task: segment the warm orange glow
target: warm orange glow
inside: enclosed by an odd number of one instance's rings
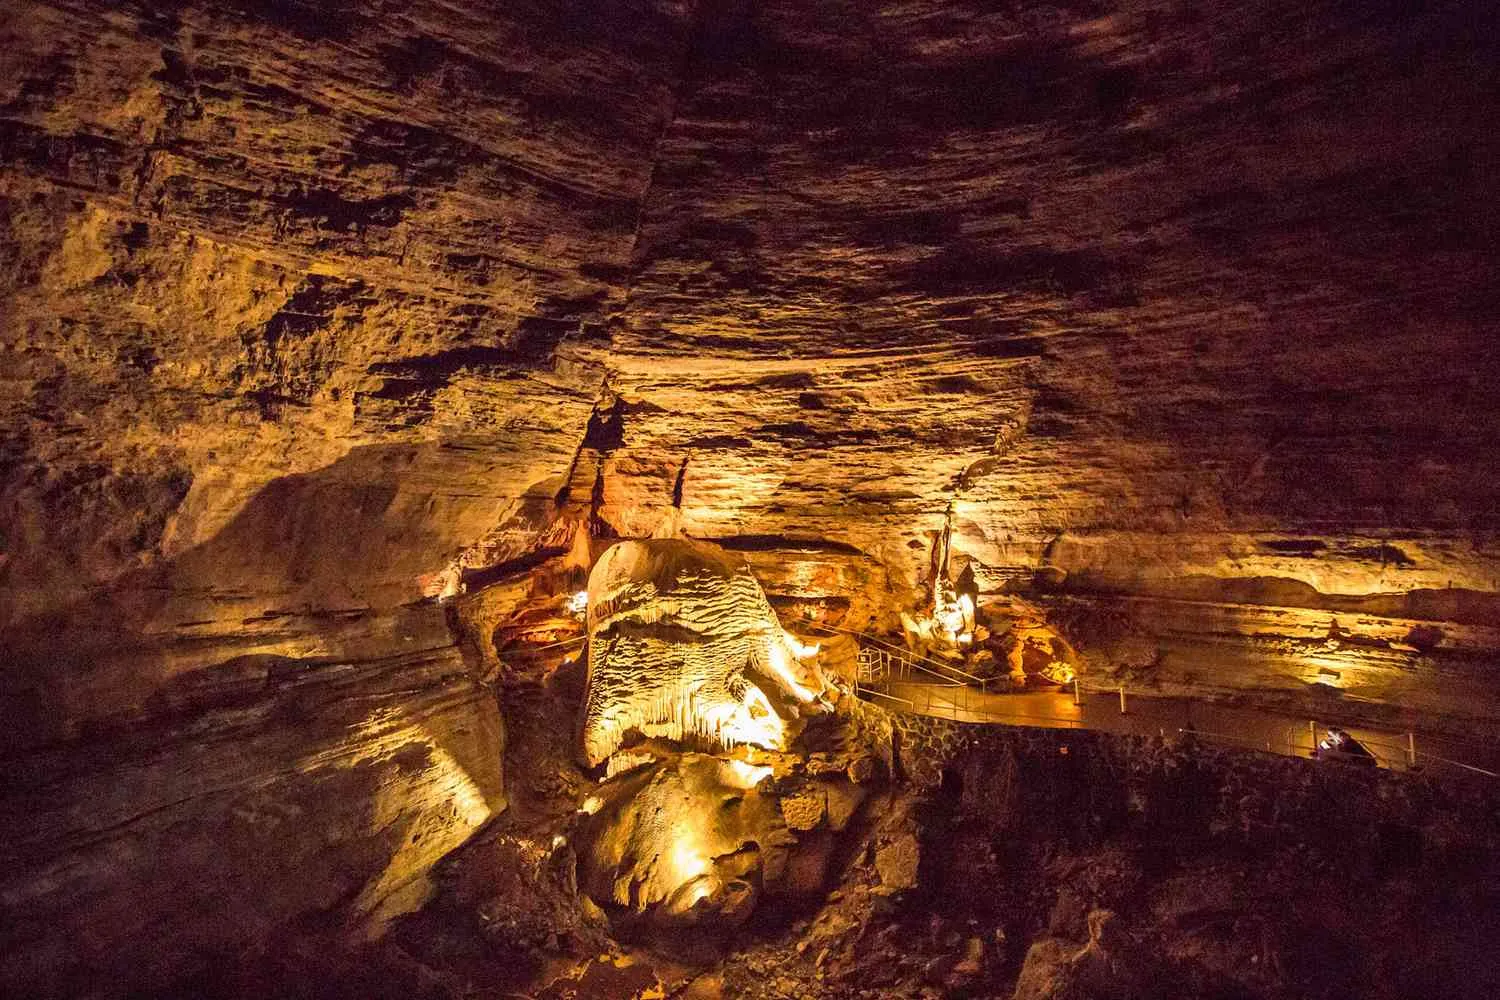
[[[807,704],[815,699],[816,693],[811,691],[800,683],[792,669],[789,655],[795,655],[801,658],[817,652],[818,646],[804,647],[790,636],[783,633],[783,642],[772,642],[768,653],[769,666],[775,675],[795,697]],[[810,652],[797,652],[809,648]]]
[[[955,595],[951,586],[945,580],[934,586],[933,609],[930,617],[909,619],[909,629],[934,638],[944,638],[947,642],[958,645],[972,644],[976,620],[974,600],[967,594]]]
[[[802,705],[818,704],[828,687],[815,662],[802,662],[820,650],[786,633],[747,566],[706,547],[673,539],[622,542],[608,550],[590,573],[587,612],[590,639],[588,692],[584,712],[584,756],[594,766],[608,759],[633,729],[649,737],[681,741],[695,736],[729,748],[743,743],[781,750],[787,737],[787,723],[777,711],[780,695]],[[701,641],[683,642],[673,629],[656,627],[659,622],[678,622]]]
[[[1342,676],[1349,663],[1337,659],[1314,656],[1304,657],[1304,662],[1310,670],[1304,677],[1305,683],[1322,685],[1327,687],[1342,688],[1347,685]]]
[[[726,762],[728,768],[740,786],[747,789],[755,786],[772,774],[773,769],[768,766],[755,766],[739,760],[730,760]]]
[[[340,758],[340,766],[354,766],[366,761],[379,761],[421,746],[427,751],[427,764],[417,777],[384,787],[373,797],[371,821],[382,827],[397,823],[423,797],[448,803],[452,811],[431,810],[418,820],[420,836],[404,841],[391,857],[384,871],[364,888],[356,905],[365,910],[426,870],[442,856],[455,848],[494,814],[484,791],[462,763],[441,745],[440,741],[423,723],[410,721],[402,711],[392,709],[374,714],[357,727],[362,752],[356,759]]]
[[[1077,675],[1075,669],[1062,661],[1053,660],[1043,672],[1043,676],[1055,683],[1064,685],[1071,683]]]
[[[678,884],[685,884],[709,871],[709,862],[698,850],[695,843],[683,836],[671,848],[666,859],[674,882]]]
[[[715,717],[716,727],[722,738],[732,744],[752,744],[771,749],[780,749],[784,747],[785,727],[781,719],[774,711],[766,695],[757,687],[752,684],[747,686],[747,691],[742,704],[716,706]]]
[[[798,659],[805,659],[815,655],[819,652],[821,647],[821,643],[803,644],[788,633],[784,633],[785,640],[793,655]]]
[[[456,561],[437,572],[418,577],[418,585],[424,597],[446,601],[462,593],[462,564]]]

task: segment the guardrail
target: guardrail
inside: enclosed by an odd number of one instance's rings
[[[1118,727],[1091,725],[1082,712],[1085,696],[1103,694],[1118,703],[1120,715],[1132,715],[1128,693],[1123,686],[1086,685],[1077,679],[1070,687],[1072,704],[1080,709],[1078,715],[1059,715],[1035,710],[1005,711],[996,707],[997,695],[935,673],[902,658],[862,648],[859,655],[860,675],[855,687],[859,695],[900,706],[899,710],[958,721],[991,722],[1059,728],[1094,728],[1109,731]],[[1304,758],[1364,760],[1387,769],[1433,774],[1447,767],[1500,780],[1500,772],[1420,748],[1416,732],[1382,733],[1353,725],[1354,735],[1372,756],[1318,749],[1319,722],[1309,719],[1305,728],[1299,725],[1285,727],[1283,740],[1262,732],[1256,735],[1200,729],[1190,724],[1170,727],[1178,734],[1237,746],[1250,750]],[[1151,698],[1155,713],[1171,712],[1163,706],[1169,703],[1190,717],[1195,701]],[[923,674],[938,677],[938,684],[918,678]],[[1444,742],[1445,737],[1423,736],[1424,740]],[[1167,724],[1155,728],[1165,736]],[[1275,713],[1263,713],[1271,722]]]
[[[899,661],[903,670],[923,673],[951,683],[971,683],[983,689],[989,681],[954,665],[919,654],[866,632],[832,625],[805,617],[797,620],[797,624],[804,627],[863,640],[861,652],[868,648],[878,650],[893,661]]]
[[[1363,733],[1356,736],[1359,742],[1371,751],[1380,766],[1392,769],[1415,771],[1426,770],[1432,765],[1457,768],[1464,771],[1500,779],[1500,772],[1450,758],[1418,747],[1415,731],[1408,731],[1402,740],[1393,740]],[[1287,731],[1287,755],[1302,757],[1320,757],[1330,755],[1329,751],[1318,749],[1316,735],[1318,726],[1316,720],[1309,720],[1305,731],[1295,726]],[[1424,740],[1433,739],[1443,743],[1447,738],[1424,736]],[[1306,733],[1307,745],[1303,745],[1299,735]],[[1336,750],[1331,756],[1341,756]]]

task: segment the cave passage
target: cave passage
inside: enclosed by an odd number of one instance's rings
[[[1464,3],[879,0],[231,1],[11,0],[0,23],[0,894],[0,995],[43,998],[460,997],[807,1000],[1138,997],[1330,1000],[1500,996],[1500,741],[1500,387],[1500,258],[1500,7]]]

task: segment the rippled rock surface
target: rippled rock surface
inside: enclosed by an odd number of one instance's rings
[[[749,742],[773,750],[787,747],[787,728],[803,711],[817,709],[825,687],[814,661],[804,665],[798,658],[816,656],[816,647],[805,647],[783,630],[760,585],[743,561],[705,544],[676,539],[621,542],[603,553],[590,575],[588,591],[589,661],[583,728],[584,758],[591,767],[606,761],[630,732],[676,740],[694,736],[721,748]]]

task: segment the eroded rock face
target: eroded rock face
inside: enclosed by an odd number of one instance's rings
[[[287,610],[401,603],[550,544],[559,489],[620,535],[648,535],[668,516],[691,534],[806,555],[788,590],[830,565],[851,581],[910,586],[950,505],[959,561],[971,561],[985,590],[1041,581],[1079,595],[1142,595],[1141,641],[1183,650],[1206,629],[1191,601],[1243,604],[1216,685],[1307,688],[1306,672],[1256,656],[1307,627],[1260,621],[1263,607],[1322,610],[1328,601],[1388,592],[1473,591],[1485,626],[1495,624],[1495,395],[1477,372],[1494,359],[1491,164],[1493,14],[1444,3],[1422,13],[1263,1],[1208,10],[984,10],[971,4],[640,3],[595,6],[340,6],[19,4],[3,29],[5,418],[1,621],[25,628],[116,581],[123,593],[170,596],[156,630]],[[1343,687],[1364,697],[1405,699],[1397,674],[1443,687],[1435,707],[1473,701],[1471,652],[1497,648],[1495,633],[1448,632],[1432,651],[1346,659]],[[108,680],[70,697],[63,714],[127,709],[142,693]],[[1474,621],[1425,598],[1376,629]],[[267,536],[315,529],[291,553],[260,563]],[[213,565],[154,575],[199,550]]]
[[[3,992],[20,996],[154,988],[301,919],[354,925],[419,902],[426,867],[504,806],[501,727],[493,695],[478,686],[435,599],[465,573],[544,548],[606,373],[599,352],[606,316],[622,302],[636,213],[688,30],[687,10],[675,3],[594,7],[345,3],[18,4],[0,17],[0,631],[0,712],[6,756]]]
[[[554,543],[558,504],[588,504],[605,534],[648,535],[667,517],[692,534],[787,554],[786,593],[805,593],[817,573],[859,587],[908,587],[951,506],[957,559],[972,563],[985,590],[1040,581],[1080,597],[1124,593],[1140,642],[1197,657],[1202,633],[1239,635],[1210,679],[1172,672],[1174,683],[1306,691],[1310,672],[1262,653],[1332,623],[1328,603],[1392,591],[1415,595],[1370,632],[1454,624],[1430,649],[1344,650],[1340,689],[1389,701],[1432,692],[1434,709],[1474,703],[1496,636],[1492,390],[1476,375],[1492,356],[1493,118],[1491,13],[1442,4],[1420,14],[1260,2],[1219,10],[983,10],[965,2],[903,5],[642,3],[488,8],[181,4],[167,14],[134,6],[21,4],[4,28],[5,379],[3,623],[50,634],[71,621],[126,620],[126,640],[234,627],[270,613],[398,605]],[[150,692],[122,667],[90,676],[89,655],[3,692],[38,720],[130,714]],[[1243,605],[1208,623],[1192,604]],[[1441,597],[1450,588],[1473,598],[1461,615]]]
[[[418,907],[428,895],[427,869],[505,807],[501,766],[503,727],[493,700],[468,678],[461,658],[438,651],[378,663],[306,663],[275,657],[243,657],[173,692],[175,712],[154,723],[8,759],[6,789],[0,797],[0,906],[0,987],[7,995],[49,997],[158,992],[271,938],[296,921],[333,919],[355,937],[378,933],[392,916]]]
[[[1483,133],[1494,94],[1450,96],[1493,52],[1479,17],[1447,3],[1422,15],[1262,3],[1166,12],[1149,5],[991,10],[971,3],[849,4],[717,4],[714,46],[691,64],[688,94],[665,138],[640,237],[641,269],[616,353],[624,387],[645,403],[625,420],[626,453],[688,457],[685,522],[698,534],[813,532],[873,549],[880,536],[936,529],[949,499],[956,499],[964,549],[979,557],[992,581],[1043,565],[1070,573],[1100,559],[1118,573],[1138,572],[1146,549],[1172,574],[1183,540],[1200,539],[1245,575],[1329,572],[1319,589],[1344,592],[1382,574],[1380,558],[1308,559],[1273,544],[1238,553],[1238,540],[1302,532],[1347,555],[1372,528],[1404,528],[1428,555],[1414,565],[1386,564],[1384,586],[1413,586],[1423,566],[1493,565],[1462,534],[1491,488],[1479,447],[1493,432],[1494,397],[1472,380],[1469,359],[1493,357],[1488,329],[1494,261],[1483,245],[1497,221],[1477,169],[1496,155]],[[677,463],[624,464],[621,474],[661,475]],[[1415,48],[1430,54],[1416,74],[1404,71]],[[1349,56],[1331,84],[1333,44]]]
[[[611,518],[640,532],[639,500],[680,484],[683,528],[696,536],[822,537],[851,545],[914,577],[953,503],[956,558],[972,561],[984,590],[1041,583],[1084,599],[1108,592],[1104,615],[1125,615],[1176,684],[1307,693],[1317,674],[1301,635],[1331,625],[1327,598],[1459,588],[1481,593],[1485,626],[1496,625],[1496,392],[1475,373],[1494,364],[1495,146],[1486,123],[1498,112],[1493,87],[1495,17],[1457,4],[1355,11],[1336,3],[1005,7],[968,3],[800,3],[716,4],[712,44],[695,59],[644,210],[630,305],[613,343],[614,384],[629,403],[606,494]],[[1434,655],[1344,647],[1338,687],[1363,698],[1404,701],[1424,691],[1453,712],[1473,705],[1498,636],[1460,630]],[[1377,641],[1447,611],[1338,620]]]
[[[533,483],[566,475],[604,373],[590,344],[621,297],[635,219],[686,31],[686,12],[674,3],[585,8],[408,6],[398,15],[375,4],[279,4],[63,7],[23,2],[6,17],[0,98],[5,110],[5,479],[7,581],[0,616],[10,622],[45,609],[160,554],[175,555],[213,537],[268,483],[330,467],[360,445],[447,443],[473,463],[426,486],[440,506],[431,524],[444,537],[423,556],[432,572],[482,537]]]
[[[714,943],[748,919],[764,896],[810,896],[824,887],[832,855],[850,850],[848,825],[870,789],[890,775],[890,733],[868,723],[864,704],[826,684],[815,663],[797,660],[816,653],[785,633],[748,565],[717,548],[681,538],[620,542],[605,551],[589,576],[587,615],[589,660],[581,733],[584,762],[593,767],[609,762],[603,783],[580,804],[581,820],[573,840],[580,859],[579,885],[623,933],[673,934],[678,947]],[[909,841],[892,875],[894,890],[915,884],[917,851]],[[717,755],[681,751],[682,744],[720,750]]]
[[[622,778],[599,790],[602,802],[580,832],[580,887],[603,906],[648,917],[659,927],[690,926],[701,921],[718,928],[734,927],[748,918],[758,899],[763,878],[779,876],[786,863],[786,846],[795,842],[788,832],[774,796],[762,794],[758,786],[770,776],[770,768],[701,754],[688,754]]]
[[[854,762],[879,750],[879,734],[848,715],[821,716],[787,753],[739,752],[733,756],[684,753],[658,746],[634,761],[630,771],[606,780],[586,796],[568,840],[578,857],[578,888],[605,912],[615,934],[685,953],[700,946],[707,955],[734,944],[729,935],[770,899],[807,905],[821,897],[838,877],[840,860],[858,852],[870,837],[870,817],[860,809],[873,796],[889,791],[889,770],[854,767]],[[901,855],[893,864],[879,862],[888,894],[914,887],[919,850],[909,834],[881,848]]]

